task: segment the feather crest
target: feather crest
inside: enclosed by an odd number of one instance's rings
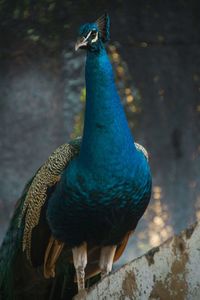
[[[95,22],[99,30],[100,35],[103,42],[107,42],[110,38],[110,19],[108,14],[106,13],[103,14],[103,15],[96,20],[96,22]]]

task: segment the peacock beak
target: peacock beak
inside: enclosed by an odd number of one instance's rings
[[[79,48],[87,46],[88,40],[87,42],[87,37],[85,38],[86,37],[82,37],[78,39],[75,45],[75,50],[76,52]]]

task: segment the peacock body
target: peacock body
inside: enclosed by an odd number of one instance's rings
[[[67,295],[69,300],[71,294],[66,292],[67,286],[72,283],[73,263],[75,268],[79,294],[82,300],[85,296],[85,277],[89,278],[101,272],[103,277],[111,270],[113,261],[117,260],[124,250],[130,233],[135,229],[149,202],[151,191],[151,176],[146,153],[142,147],[134,143],[120,99],[116,89],[112,68],[104,44],[109,38],[109,18],[106,14],[94,23],[88,23],[80,27],[79,37],[76,48],[83,48],[87,49],[87,55],[85,72],[86,84],[86,106],[83,137],[75,140],[59,148],[40,169],[26,188],[15,214],[1,251],[1,257],[4,262],[0,264],[2,274],[0,280],[2,294],[7,295],[7,299],[18,299],[15,293],[9,293],[6,284],[9,276],[17,277],[17,270],[13,268],[16,263],[21,264],[25,274],[29,272],[31,280],[27,283],[25,278],[20,277],[18,284],[28,287],[32,281],[32,292],[36,291],[33,278],[39,281],[45,288],[40,299],[55,299],[55,293],[61,290],[57,299],[61,299]],[[12,253],[5,264],[6,255],[5,250],[9,248]],[[13,288],[16,284],[16,280],[9,281]],[[20,299],[26,292],[21,288]]]

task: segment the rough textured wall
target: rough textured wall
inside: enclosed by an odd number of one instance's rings
[[[152,249],[148,253],[126,265],[106,278],[91,290],[87,297],[87,300],[101,300],[112,299],[121,300],[132,299],[143,300],[147,299],[178,300],[194,300],[200,299],[200,224],[195,224],[181,233],[181,234],[170,239],[160,246]]]

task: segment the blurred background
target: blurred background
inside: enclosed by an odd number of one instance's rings
[[[108,51],[113,64],[117,84],[135,140],[147,148],[150,156],[150,161],[153,177],[153,189],[151,202],[119,264],[126,262],[158,245],[175,233],[179,232],[200,217],[200,2],[196,0],[155,1],[151,0],[98,1],[82,0],[78,1],[58,0],[0,0],[0,243],[1,243],[17,200],[21,193],[25,184],[38,168],[58,146],[68,141],[70,138],[81,134],[85,99],[84,76],[85,51],[74,52],[74,46],[77,36],[78,27],[82,23],[95,21],[106,9],[111,16],[111,41],[108,46]]]

